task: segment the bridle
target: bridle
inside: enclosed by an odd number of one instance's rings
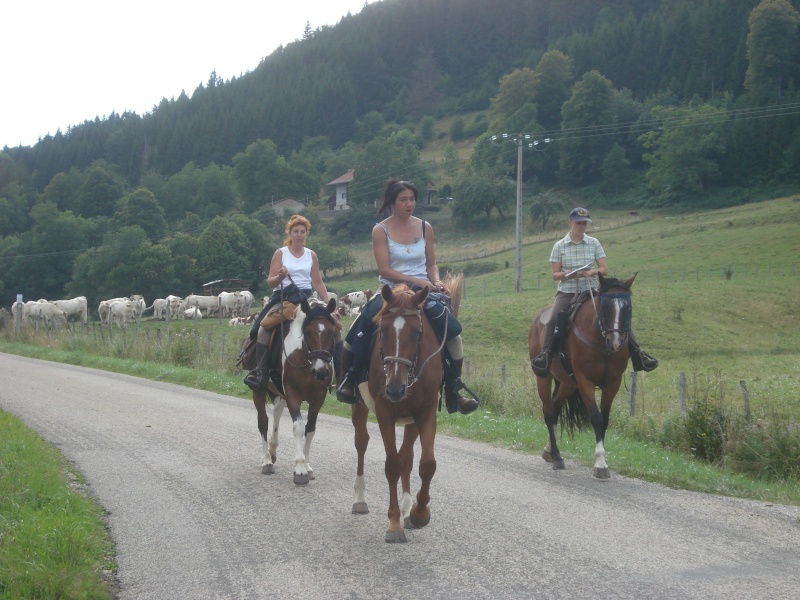
[[[321,360],[327,363],[329,369],[333,372],[333,349],[334,339],[332,335],[330,345],[330,351],[321,349],[315,350],[309,350],[306,334],[307,327],[312,323],[321,320],[327,320],[327,315],[321,314],[308,321],[308,317],[312,314],[306,315],[306,321],[302,324],[301,333],[303,340],[301,345],[306,361],[306,365],[299,365],[293,362],[287,354],[285,346],[285,339],[282,333],[283,329],[284,319],[282,309],[281,311],[280,333],[281,351],[286,362],[298,369],[308,368],[312,366],[314,360]],[[297,287],[289,273],[285,275],[295,287]],[[281,285],[281,307],[283,304],[283,285]]]
[[[598,311],[598,304],[605,298],[615,302],[619,299],[630,299],[630,292],[608,293],[610,292],[601,293],[595,299],[594,290],[590,287],[589,289],[593,308],[596,316],[595,323],[595,327],[599,330],[602,337],[605,340],[609,334],[618,333],[622,337],[623,341],[619,348],[627,344],[628,337],[630,329],[629,322],[629,317],[622,316],[620,328],[610,328],[605,321],[605,315],[604,311]],[[612,354],[607,345],[601,345],[587,337],[577,326],[573,326],[573,330],[578,339],[595,350],[607,354]],[[625,305],[620,310],[626,310]],[[631,306],[628,301],[627,306]],[[627,318],[628,324],[625,323]]]
[[[411,359],[409,359],[399,356],[385,356],[383,352],[383,342],[382,331],[380,327],[378,328],[379,338],[378,343],[380,356],[384,367],[384,373],[386,373],[388,366],[394,363],[402,364],[408,367],[406,389],[410,389],[421,377],[428,362],[435,356],[441,352],[446,340],[447,326],[447,318],[445,321],[445,330],[440,344],[436,350],[423,361],[418,371],[415,373],[416,365],[420,352],[423,335],[423,328],[422,309],[402,309],[398,307],[396,308],[390,308],[385,312],[398,313],[402,310],[402,314],[396,314],[395,318],[402,316],[414,316],[418,318],[420,333],[418,337],[416,351]]]

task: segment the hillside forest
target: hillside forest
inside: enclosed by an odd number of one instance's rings
[[[0,303],[8,307],[20,292],[27,299],[86,296],[93,307],[99,299],[142,293],[146,298],[201,292],[202,284],[219,278],[238,279],[257,293],[285,220],[273,204],[290,198],[302,202],[312,223],[312,242],[325,276],[345,272],[353,266],[352,243],[367,240],[382,184],[390,175],[412,180],[434,199],[430,210],[449,210],[455,227],[478,227],[488,219],[510,219],[521,181],[527,230],[542,229],[570,203],[675,211],[756,201],[800,189],[800,0],[375,0],[331,26],[305,30],[301,38],[275,51],[243,76],[224,81],[212,71],[207,82],[177,98],[163,99],[146,114],[110,113],[43,137],[34,145],[0,150]],[[325,201],[334,191],[328,183],[351,168],[356,174],[347,196],[351,210],[325,215]]]

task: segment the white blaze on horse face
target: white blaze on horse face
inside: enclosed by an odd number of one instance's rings
[[[401,316],[394,320],[393,325],[395,332],[396,347],[395,349],[394,356],[400,356],[400,348],[401,332],[405,325],[405,319]],[[395,361],[393,364],[395,371],[395,376],[397,376],[400,363]]]
[[[613,332],[611,341],[612,350],[616,352],[619,350],[622,345],[622,324],[621,320],[623,314],[624,302],[618,298],[613,301],[616,310],[613,313],[613,322],[609,324],[609,329]]]

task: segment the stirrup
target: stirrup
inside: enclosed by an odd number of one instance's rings
[[[640,351],[640,359],[639,364],[640,370],[646,372],[650,372],[654,370],[658,367],[658,360],[643,351]]]
[[[254,369],[249,372],[242,381],[253,391],[266,391],[267,379],[263,370],[261,369]]]
[[[538,356],[531,360],[531,367],[535,374],[540,377],[547,377],[549,374],[550,360],[550,356],[549,352],[543,352]]]
[[[344,393],[343,389],[350,381],[351,375],[347,375],[343,380],[336,390],[336,396],[338,401],[351,405],[357,403],[358,399],[355,393],[355,384],[352,388],[353,393],[352,396],[348,395]]]
[[[453,404],[446,402],[448,414],[452,414],[457,412],[465,415],[474,412],[480,405],[480,401],[475,393],[471,390],[462,382],[460,378],[457,378],[453,386],[449,390],[445,385],[445,398],[447,398],[448,391],[456,396]],[[464,388],[472,398],[468,398],[458,393]],[[465,407],[461,405],[465,403],[469,405]]]

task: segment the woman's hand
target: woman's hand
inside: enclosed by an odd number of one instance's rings
[[[440,292],[445,294],[450,295],[450,291],[441,280],[435,280],[431,285],[434,291]]]

